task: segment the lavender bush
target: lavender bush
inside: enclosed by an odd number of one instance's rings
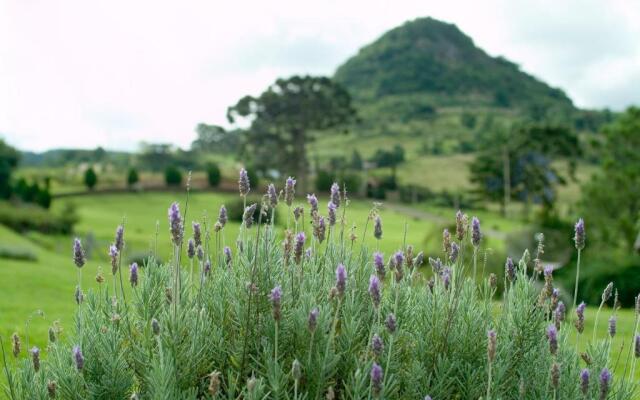
[[[365,243],[351,239],[343,218],[329,217],[325,235],[317,232],[322,218],[315,195],[307,196],[311,210],[313,235],[288,214],[284,233],[261,220],[268,210],[273,213],[278,193],[272,185],[261,204],[247,207],[246,213],[258,213],[258,223],[252,226],[245,217],[234,249],[224,246],[218,236],[225,227],[226,215],[222,208],[216,225],[205,221],[192,223],[194,237],[184,243],[186,217],[175,202],[168,212],[173,259],[165,266],[151,258],[145,265],[119,266],[126,245],[120,228],[114,245],[107,249],[112,261],[113,280],[103,279],[98,291],[91,290],[79,301],[74,327],[68,327],[61,341],[59,327],[52,328],[45,356],[36,348],[21,353],[19,336],[12,337],[13,355],[20,359],[16,369],[4,368],[7,375],[6,395],[13,399],[350,399],[631,399],[636,388],[626,377],[612,375],[616,354],[610,339],[615,333],[615,317],[609,321],[609,338],[591,342],[586,353],[578,354],[567,338],[582,332],[586,323],[583,304],[569,313],[557,298],[551,268],[544,268],[544,286],[537,285],[538,275],[526,250],[520,260],[508,259],[505,264],[505,291],[501,299],[496,296],[497,276],[474,278],[482,244],[479,220],[458,212],[455,236],[445,231],[445,257],[429,258],[431,269],[422,268],[424,254],[415,254],[409,244],[390,255],[371,251]],[[348,212],[348,199],[335,184],[328,212]],[[292,212],[295,180],[289,178],[284,189],[287,214]],[[364,233],[383,241],[381,216],[373,212],[374,230]],[[84,254],[78,241],[69,267],[84,264]],[[248,178],[241,171],[238,190],[243,198],[249,190]],[[640,338],[635,337],[635,356],[640,358]],[[126,266],[130,279],[118,276]],[[611,287],[602,299],[611,297]]]

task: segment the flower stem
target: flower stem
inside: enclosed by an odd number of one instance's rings
[[[579,278],[580,272],[580,271],[581,249],[578,249],[576,277],[574,293],[573,304],[573,309],[577,308],[576,307],[578,291]]]

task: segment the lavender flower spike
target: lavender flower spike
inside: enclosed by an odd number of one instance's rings
[[[40,368],[40,350],[38,347],[34,347],[31,349],[32,361],[34,370],[37,374]]]
[[[578,333],[583,333],[584,329],[584,323],[585,319],[584,314],[586,306],[585,302],[581,302],[576,308],[576,314],[577,318],[574,324]]]
[[[112,272],[113,276],[117,273],[118,267],[118,258],[117,260],[118,255],[118,251],[116,246],[115,245],[111,245],[109,249],[109,255],[111,260]]]
[[[202,236],[201,227],[200,223],[196,222],[192,222],[193,235],[193,239],[196,247],[201,245],[202,243]]]
[[[331,197],[331,201],[336,207],[336,208],[340,207],[340,188],[338,184],[334,182],[332,185],[330,190],[331,194],[330,199]]]
[[[344,294],[346,287],[347,273],[344,265],[343,264],[339,264],[336,269],[336,288],[338,292],[338,294],[342,297]]]
[[[472,229],[471,242],[474,247],[478,247],[480,243],[482,236],[480,228],[480,222],[478,218],[473,216],[472,221]]]
[[[250,189],[250,181],[249,179],[247,170],[245,168],[241,168],[239,175],[238,188],[239,186],[239,192],[242,197],[244,197],[249,193]]]
[[[636,335],[635,337],[634,344],[634,354],[636,358],[640,358],[640,335]]]
[[[122,250],[124,246],[124,236],[123,238],[124,232],[124,227],[121,225],[119,225],[116,230],[115,239],[114,244],[118,251],[118,252],[122,251]]]
[[[380,305],[381,299],[380,285],[380,281],[376,275],[371,275],[369,283],[369,288],[368,290],[375,308],[377,309]]]
[[[371,344],[371,349],[373,353],[376,357],[380,357],[382,354],[384,348],[384,344],[382,339],[378,334],[374,334]]]
[[[78,371],[82,371],[85,362],[84,357],[81,350],[79,346],[74,346],[72,351],[73,357],[76,367]]]
[[[189,239],[187,247],[187,255],[189,259],[193,259],[193,258],[195,255],[195,243],[194,239]]]
[[[601,371],[600,376],[600,386],[599,399],[602,400],[606,400],[610,388],[611,380],[612,376],[610,372],[607,368],[603,368]]]
[[[395,332],[397,328],[397,324],[395,315],[391,312],[387,317],[385,321],[385,325],[387,329],[387,331],[391,334],[395,333]]]
[[[183,226],[182,219],[179,208],[178,203],[174,201],[170,207],[168,213],[169,222],[172,241],[174,245],[178,246],[182,243],[183,235]]]
[[[590,374],[589,370],[585,368],[581,371],[580,376],[580,387],[581,391],[584,396],[588,396],[587,395],[589,391],[589,386]]]
[[[271,290],[270,295],[270,300],[272,304],[272,311],[273,317],[276,322],[279,322],[281,318],[281,304],[282,290],[280,286],[276,286]]]
[[[138,264],[134,262],[134,263],[131,264],[130,269],[130,282],[132,286],[132,287],[136,287],[138,284]]]
[[[232,260],[232,256],[231,249],[227,246],[225,246],[223,250],[223,254],[224,252],[226,266],[229,268],[231,267]]]
[[[253,223],[253,217],[257,207],[256,203],[253,204],[245,208],[243,216],[243,221],[246,228],[251,228],[251,227]]]
[[[550,353],[553,355],[556,355],[558,349],[557,330],[554,324],[548,326],[547,331],[547,337],[548,337]]]
[[[514,263],[511,257],[508,257],[505,264],[505,275],[509,281],[510,282],[514,282],[516,278],[516,272]]]
[[[374,362],[371,369],[371,383],[372,389],[374,396],[378,397],[382,391],[383,377],[383,370],[381,366]]]
[[[611,338],[613,338],[615,335],[617,331],[617,320],[615,316],[611,316],[608,322],[609,322],[609,324],[608,331]]]
[[[580,250],[584,249],[586,240],[585,226],[584,221],[581,217],[575,225],[575,233],[574,240],[576,249]]]
[[[80,239],[76,238],[74,239],[73,250],[73,257],[75,265],[79,268],[83,267],[86,261],[85,258],[85,254],[83,249],[81,243]]]
[[[317,321],[319,314],[319,309],[316,307],[311,310],[309,314],[308,321],[308,328],[310,332],[314,333],[317,327]]]
[[[492,329],[487,332],[487,356],[490,363],[494,361],[496,353],[497,343],[497,336],[495,330]]]
[[[378,215],[376,215],[374,225],[374,237],[379,240],[382,238],[382,234],[383,234],[381,217]]]
[[[459,209],[456,213],[456,236],[459,241],[462,241],[465,235],[467,227],[468,219],[467,221],[467,216],[463,214]]]
[[[274,185],[273,184],[269,184],[268,186],[267,193],[269,200],[270,205],[273,209],[277,206],[278,202],[278,196],[277,191]]]
[[[286,181],[284,194],[285,202],[288,206],[291,206],[293,202],[295,193],[295,187],[296,181],[292,177],[288,177]]]
[[[222,205],[219,211],[218,222],[222,228],[225,226],[228,220],[228,214],[225,205]]]
[[[311,208],[310,213],[312,215],[318,211],[318,201],[316,196],[314,195],[316,194],[308,194],[307,196],[307,200]]]
[[[451,246],[450,261],[453,263],[455,263],[458,257],[459,253],[459,247],[457,243],[452,241]]]
[[[328,204],[328,217],[329,225],[333,227],[336,223],[337,219],[336,212],[337,206],[331,200]]]
[[[378,276],[379,280],[383,280],[385,276],[385,268],[383,254],[379,252],[375,252],[373,256],[374,258],[374,267]]]

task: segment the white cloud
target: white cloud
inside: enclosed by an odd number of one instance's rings
[[[580,106],[620,108],[638,101],[640,61],[640,8],[635,0],[621,1],[570,0],[566,2],[490,0],[484,2],[416,0],[392,1],[296,1],[292,0],[224,2],[205,1],[115,0],[104,2],[81,0],[0,0],[0,135],[21,148],[39,150],[58,147],[82,147],[135,148],[139,141],[172,142],[186,147],[194,137],[193,128],[198,122],[225,123],[225,109],[246,93],[257,94],[276,78],[296,73],[331,74],[340,63],[387,30],[416,17],[429,16],[455,23],[491,54],[501,54],[520,64],[525,70],[567,91]]]

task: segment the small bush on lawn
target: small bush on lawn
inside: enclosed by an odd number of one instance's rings
[[[5,259],[9,259],[29,261],[37,261],[37,255],[32,251],[28,249],[20,247],[9,246],[2,244],[0,246],[0,258]]]
[[[289,221],[284,232],[277,233],[272,225],[251,219],[251,211],[261,216],[273,198],[265,195],[265,203],[246,212],[235,247],[224,247],[219,236],[226,223],[225,215],[215,224],[205,220],[189,239],[183,221],[189,221],[175,202],[169,209],[169,228],[174,258],[166,265],[150,259],[146,265],[120,265],[127,235],[118,234],[109,250],[116,288],[108,284],[112,279],[99,278],[100,288],[85,295],[78,285],[76,322],[62,339],[57,328],[51,330],[47,357],[43,359],[35,348],[8,372],[6,393],[13,399],[49,398],[78,399],[267,399],[424,399],[580,399],[630,399],[635,389],[623,373],[612,378],[610,370],[619,355],[609,340],[591,341],[585,354],[579,355],[568,337],[582,332],[585,322],[578,306],[576,319],[564,313],[575,310],[558,301],[551,268],[542,268],[536,251],[505,265],[505,291],[499,304],[496,297],[497,275],[481,276],[483,244],[480,222],[459,213],[454,230],[443,233],[443,252],[425,262],[425,255],[413,253],[410,234],[404,247],[393,254],[372,253],[362,240],[351,235],[349,226],[318,214],[313,196],[305,212],[312,221],[311,233],[295,218],[276,214],[276,218]],[[374,208],[361,234],[382,240],[385,226]],[[86,262],[80,241],[73,244],[75,266],[82,268]],[[340,207],[348,207],[348,200],[334,192]],[[576,244],[581,250],[584,236],[576,229]],[[603,304],[613,296],[610,285],[603,295]],[[241,178],[241,193],[248,193],[248,183]],[[542,290],[535,282],[544,276]],[[293,192],[285,190],[285,199],[290,199]],[[615,335],[615,322],[608,330]]]
[[[57,213],[32,205],[16,205],[6,202],[0,202],[0,223],[18,232],[37,231],[47,234],[69,234],[73,231],[73,227],[78,221],[74,206],[70,203],[66,204],[61,212]]]

